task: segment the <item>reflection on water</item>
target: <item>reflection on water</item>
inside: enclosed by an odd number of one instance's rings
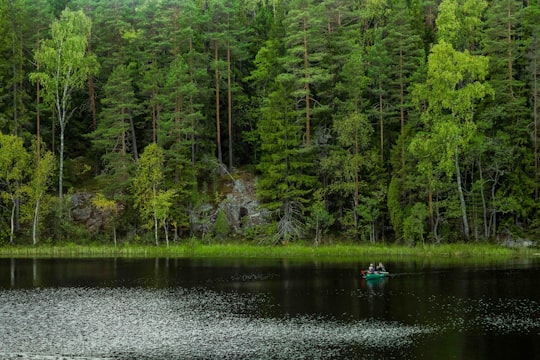
[[[538,262],[453,267],[411,262],[386,262],[392,269],[392,277],[375,280],[363,280],[360,275],[361,264],[316,262],[311,263],[280,260],[138,259],[0,259],[0,359],[108,358],[113,359],[238,359],[242,358],[295,359],[433,359],[480,358],[501,359],[521,357],[540,352],[540,290],[537,284],[540,267]]]
[[[1,314],[0,321],[4,325],[0,330],[0,357],[5,358],[29,357],[35,354],[125,359],[140,358],[240,358],[311,359],[323,357],[335,357],[352,356],[351,349],[362,349],[362,358],[383,349],[388,352],[410,345],[414,337],[431,330],[425,327],[404,325],[370,320],[345,323],[325,318],[311,317],[297,317],[278,319],[259,318],[251,316],[266,299],[259,295],[245,296],[232,293],[220,294],[203,289],[181,290],[155,290],[131,288],[100,289],[78,288],[13,290],[0,293]]]

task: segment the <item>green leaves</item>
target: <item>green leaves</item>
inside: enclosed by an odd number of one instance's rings
[[[146,225],[150,227],[154,227],[156,246],[159,242],[158,233],[158,221],[165,222],[170,212],[176,192],[171,189],[163,189],[164,181],[163,168],[165,161],[165,156],[163,151],[156,143],[152,143],[146,147],[139,160],[136,176],[134,180],[132,189],[134,194],[135,206],[138,209],[143,220],[147,221]]]
[[[416,86],[414,92],[416,103],[420,106],[424,101],[428,103],[425,120],[429,122],[431,117],[436,117],[443,114],[450,114],[458,121],[471,121],[476,103],[488,95],[492,95],[493,91],[487,83],[483,83],[488,73],[488,58],[483,56],[475,56],[466,51],[462,52],[456,51],[450,43],[443,41],[434,46],[428,58],[428,71],[426,83]]]
[[[15,210],[19,202],[23,195],[24,188],[23,183],[30,171],[30,157],[27,151],[24,147],[22,138],[12,135],[5,135],[0,132],[0,195],[1,205],[11,208],[10,223],[10,243],[14,243],[14,238]]]
[[[60,154],[59,177],[59,196],[62,203],[63,197],[63,183],[65,131],[66,124],[73,114],[74,109],[71,103],[73,92],[84,85],[89,75],[97,72],[98,64],[95,56],[87,54],[88,39],[91,28],[91,20],[81,11],[72,11],[66,8],[63,12],[59,20],[54,21],[51,27],[51,38],[43,41],[40,48],[34,53],[34,57],[39,66],[38,70],[30,75],[31,80],[40,84],[43,88],[44,100],[53,106],[60,128]]]
[[[452,44],[456,49],[460,50],[471,49],[476,41],[475,36],[482,24],[483,11],[487,8],[487,2],[483,0],[443,0],[439,6],[439,13],[436,22],[438,29],[439,42],[444,41]]]
[[[55,21],[51,26],[51,38],[43,41],[39,50],[35,53],[34,58],[40,66],[40,70],[30,75],[31,80],[40,82],[45,92],[45,100],[55,105],[56,111],[65,112],[67,105],[71,99],[72,90],[82,87],[90,74],[94,74],[99,67],[95,56],[87,54],[88,39],[91,29],[91,20],[81,11],[72,11],[67,9],[62,12],[60,20]]]

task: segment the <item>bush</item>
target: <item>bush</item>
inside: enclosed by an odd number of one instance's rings
[[[227,217],[224,211],[225,210],[220,209],[217,214],[216,219],[214,226],[214,233],[217,240],[222,241],[226,239],[230,232],[230,225],[229,225]]]

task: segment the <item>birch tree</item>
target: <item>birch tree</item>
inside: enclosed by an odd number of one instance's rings
[[[60,129],[59,180],[58,188],[60,203],[63,202],[64,139],[66,126],[77,107],[72,103],[72,95],[76,90],[84,88],[88,77],[97,71],[98,65],[96,57],[87,52],[88,41],[91,28],[91,21],[81,10],[73,11],[66,8],[62,13],[60,18],[51,24],[51,38],[42,41],[41,47],[37,49],[34,55],[36,63],[40,64],[39,70],[30,74],[31,81],[41,83],[44,100],[53,107]]]
[[[133,190],[135,197],[135,206],[140,212],[141,217],[146,221],[149,227],[153,227],[156,246],[159,245],[159,241],[158,230],[161,223],[164,227],[168,246],[167,222],[172,204],[172,200],[175,194],[174,190],[165,190],[163,169],[165,162],[164,150],[155,143],[151,143],[144,150],[138,163],[137,173],[133,183]]]
[[[28,173],[29,169],[29,155],[24,147],[22,138],[14,135],[5,135],[0,133],[0,198],[2,201],[1,207],[5,204],[9,206],[10,218],[10,229],[9,233],[10,239],[10,243],[14,244],[14,237],[17,218],[17,209],[24,189],[22,185],[24,179]]]
[[[41,154],[36,152],[36,157],[33,166],[34,171],[26,191],[29,199],[29,206],[32,206],[32,244],[36,245],[38,241],[38,234],[40,215],[42,211],[44,200],[50,197],[47,192],[51,182],[53,171],[54,173],[56,165],[54,155],[49,151],[42,152]],[[39,139],[36,143],[36,147],[39,146]]]
[[[461,52],[457,51],[448,43],[443,40],[434,46],[428,60],[428,76],[425,84],[418,85],[415,90],[416,100],[420,103],[427,103],[427,107],[422,115],[423,122],[431,129],[429,134],[420,132],[416,141],[424,141],[442,150],[432,155],[436,158],[432,158],[437,167],[449,177],[455,176],[463,223],[464,235],[469,238],[469,228],[465,198],[461,179],[460,156],[467,147],[475,132],[476,128],[473,118],[476,102],[493,93],[491,89],[484,81],[487,74],[488,62],[487,57],[471,55],[468,51]],[[411,147],[414,153],[415,140]]]

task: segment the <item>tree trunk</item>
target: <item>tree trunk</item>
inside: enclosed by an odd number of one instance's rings
[[[125,157],[127,153],[126,134],[126,133],[124,130],[121,135],[121,155]],[[125,128],[125,109],[123,106],[120,110],[121,117],[122,121],[122,128]]]
[[[232,105],[231,72],[231,63],[230,44],[231,43],[227,42],[227,54],[228,76],[228,130],[229,152],[229,170],[231,170],[233,166],[233,155],[232,124]]]
[[[41,125],[40,115],[40,82],[36,80],[36,139],[36,146],[37,158],[39,159],[41,155],[40,156],[41,148],[41,139],[40,135],[41,131],[40,129]],[[38,72],[39,70],[39,63],[37,66]]]
[[[428,180],[428,205],[429,213],[430,227],[432,232],[435,233],[434,209],[433,202],[433,191],[432,180],[430,177]]]
[[[40,200],[40,196],[38,196],[34,210],[33,222],[32,229],[32,244],[35,246],[37,243],[37,226],[39,219],[39,212]]]
[[[379,114],[380,134],[380,149],[381,163],[384,163],[384,133],[383,112],[383,101],[382,90],[380,87],[380,83],[379,86],[379,91],[380,89],[379,96]]]
[[[405,166],[405,140],[404,142],[405,134],[405,109],[404,90],[403,67],[403,50],[404,49],[400,48],[400,61],[399,59],[400,65],[399,75],[400,83],[400,123],[401,145],[401,165],[403,169]]]
[[[305,83],[305,89],[306,95],[305,93],[306,111],[306,145],[310,147],[310,126],[311,128],[310,119],[310,79],[308,70],[309,66],[308,55],[307,29],[307,20],[308,19],[304,18],[304,57]]]
[[[133,118],[131,115],[129,119],[130,121],[130,126],[132,137],[132,143],[134,160],[137,161],[139,157],[138,154],[137,144],[136,137],[134,122]]]
[[[194,103],[193,96],[194,95],[190,94],[190,104],[191,126],[190,138],[191,142],[191,161],[192,165],[195,165],[195,120],[193,114],[194,116]],[[193,76],[193,66],[191,57],[187,60],[189,60],[190,81],[194,83]],[[191,37],[189,40],[189,47],[190,53],[192,52],[193,48],[193,43]]]
[[[487,238],[489,237],[489,230],[487,216],[487,207],[485,195],[484,190],[484,183],[482,167],[480,161],[479,163],[479,173],[481,185],[480,190],[482,201],[483,223],[484,221],[484,237]]]
[[[221,140],[220,125],[220,98],[219,94],[220,90],[219,83],[219,72],[218,65],[219,67],[218,51],[218,47],[217,40],[214,40],[215,60],[215,102],[216,110],[215,108],[216,114],[216,138],[218,161],[220,165],[223,162],[222,159]]]
[[[90,107],[91,112],[92,116],[92,130],[98,129],[97,128],[97,116],[95,96],[95,87],[94,80],[92,75],[88,75],[88,87]],[[92,33],[91,32],[88,36],[88,44],[87,46],[88,52],[92,52],[91,41],[92,37]]]
[[[165,234],[166,242],[166,246],[169,247],[169,238],[167,226],[166,220],[164,220],[163,225]]]
[[[97,114],[95,96],[95,86],[93,76],[89,76],[88,79],[88,88],[89,94],[90,108],[92,116],[92,130],[95,130],[97,127]]]
[[[357,234],[358,226],[358,219],[357,208],[359,205],[359,160],[358,162],[359,157],[359,153],[360,147],[359,143],[357,123],[355,121],[355,141],[354,160],[355,164],[354,171],[354,207],[353,211],[354,219],[355,231]]]
[[[59,192],[60,208],[62,211],[63,205],[63,181],[64,159],[64,132],[65,126],[61,124],[60,127],[60,144],[59,165],[59,188],[58,186]]]
[[[538,59],[535,56],[532,60],[531,69],[532,67],[532,82],[531,86],[532,98],[532,105],[533,127],[533,137],[534,157],[535,179],[535,200],[538,200],[539,196],[539,183],[540,179],[539,158],[538,130],[538,94],[537,71],[538,68],[537,63]]]
[[[315,232],[316,230],[315,237],[315,246],[318,247],[319,241],[319,234],[320,230],[319,227],[319,218],[317,215],[316,226]]]
[[[12,244],[14,243],[14,239],[15,221],[15,217],[16,203],[17,202],[13,201],[12,206],[10,222],[10,244]]]
[[[157,88],[153,86],[152,93],[152,106],[151,104],[152,110],[152,138],[154,143],[157,143],[157,124],[159,116],[158,92]]]
[[[512,35],[512,26],[511,21],[507,21],[507,33],[508,55],[508,70],[509,90],[509,94],[510,98],[514,99],[513,84],[513,67],[512,40],[513,42]],[[513,17],[511,6],[511,3],[512,2],[508,1],[507,6],[507,14],[509,20]]]
[[[158,238],[158,220],[154,210],[154,227],[155,243],[157,247],[159,245]]]
[[[467,215],[466,203],[464,197],[461,179],[461,174],[459,165],[458,152],[456,148],[455,157],[455,162],[456,172],[457,184],[461,210],[464,229],[464,234],[467,239],[470,237],[470,233]]]

